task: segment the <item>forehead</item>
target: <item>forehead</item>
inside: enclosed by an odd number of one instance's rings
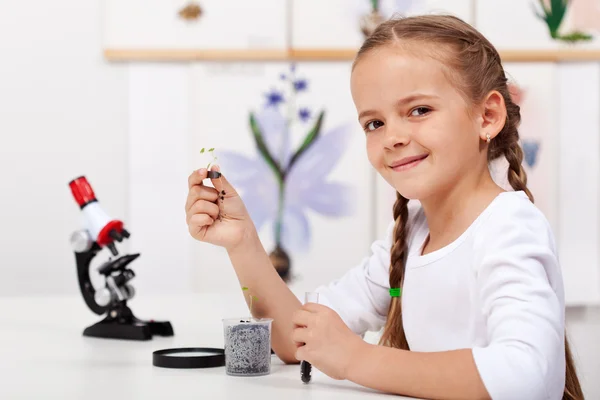
[[[364,55],[357,63],[351,75],[351,85],[352,95],[358,107],[363,101],[369,103],[374,100],[388,100],[395,101],[402,97],[415,93],[431,94],[442,97],[456,95],[457,92],[445,73],[447,71],[442,63],[429,55],[415,55],[413,50],[404,49],[398,46],[387,46],[372,50]]]

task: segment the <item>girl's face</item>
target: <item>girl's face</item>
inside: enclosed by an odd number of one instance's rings
[[[361,125],[365,131],[368,157],[371,163],[384,179],[407,199],[423,199],[448,192],[463,178],[476,174],[477,170],[487,165],[486,155],[482,148],[481,128],[482,119],[469,116],[468,107],[462,96],[444,74],[443,65],[434,59],[426,57],[416,57],[396,47],[387,46],[368,52],[356,65],[351,77],[351,91]]]

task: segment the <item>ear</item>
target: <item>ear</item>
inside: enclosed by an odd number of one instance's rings
[[[482,104],[480,119],[481,122],[479,135],[482,140],[486,141],[488,133],[491,139],[495,138],[500,133],[506,122],[507,115],[506,108],[503,96],[497,91],[495,90],[488,93]]]

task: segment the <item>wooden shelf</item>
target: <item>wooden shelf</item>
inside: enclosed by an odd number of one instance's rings
[[[292,49],[288,51],[282,50],[242,50],[160,49],[104,49],[104,57],[110,61],[199,61],[203,60],[210,61],[350,61],[354,59],[357,49]],[[549,62],[572,61],[600,61],[600,50],[570,49],[563,49],[559,50],[508,50],[500,51],[503,62]]]
[[[504,62],[548,62],[571,61],[600,61],[600,49],[596,50],[574,49],[562,49],[560,50],[509,50],[499,51],[501,57]]]
[[[288,59],[288,52],[281,50],[224,50],[220,49],[216,50],[211,49],[207,50],[193,49],[104,49],[104,57],[110,61],[197,61],[201,60],[212,61],[279,61]]]

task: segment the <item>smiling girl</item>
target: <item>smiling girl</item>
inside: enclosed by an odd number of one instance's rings
[[[229,213],[218,222],[217,190],[201,185],[208,172],[204,169],[190,175],[186,208],[190,232],[196,239],[226,247],[240,282],[252,288],[261,301],[253,310],[256,317],[273,317],[273,350],[287,363],[305,360],[334,379],[346,379],[380,391],[426,398],[469,399],[583,399],[566,337],[563,283],[553,233],[544,215],[534,206],[522,165],[523,153],[519,143],[520,108],[512,101],[500,57],[492,45],[474,28],[453,16],[428,15],[391,20],[381,24],[360,48],[352,68],[351,89],[359,121],[365,132],[368,158],[375,169],[398,193],[387,235],[372,245],[372,254],[338,280],[318,288],[321,303],[302,305],[273,269],[242,202],[232,186],[223,178]],[[501,156],[508,161],[507,179],[514,190],[505,192],[490,175],[489,164]],[[367,344],[360,335],[384,328],[379,345]]]

